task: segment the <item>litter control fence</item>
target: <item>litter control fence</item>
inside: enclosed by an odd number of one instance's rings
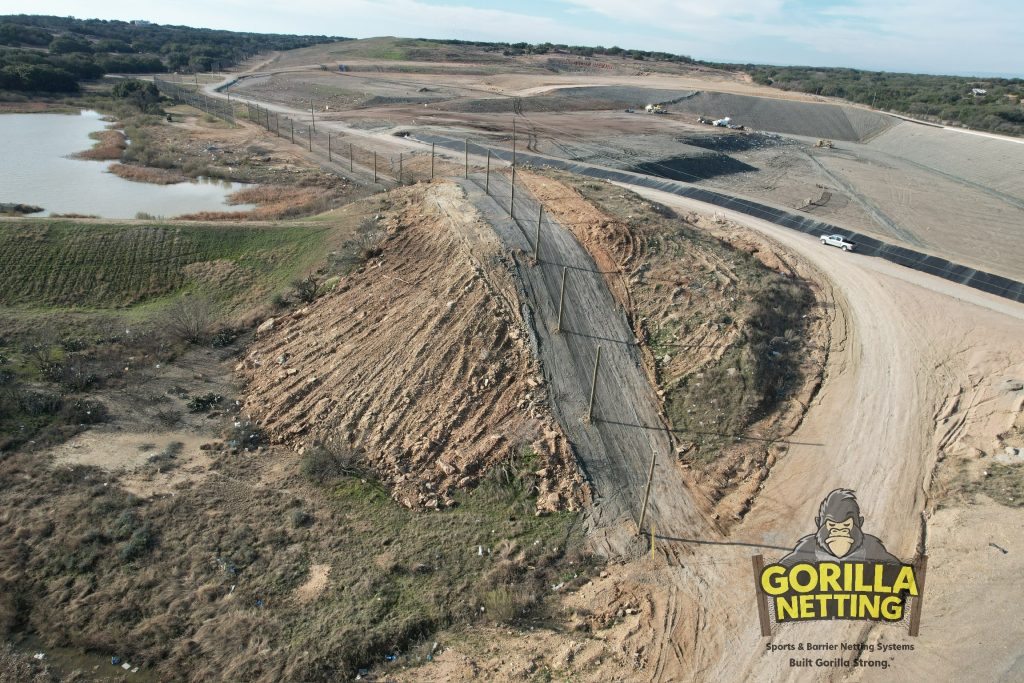
[[[811,235],[840,234],[856,244],[858,253],[879,258],[985,292],[1015,301],[1024,303],[1024,283],[1002,276],[955,263],[946,259],[888,243],[872,237],[788,211],[750,200],[743,199],[676,181],[541,156],[526,152],[516,152],[517,163],[556,168],[591,177],[654,189],[704,202],[765,220],[774,224]],[[434,135],[417,135],[416,139],[439,148],[454,150],[464,145],[463,141]],[[505,149],[488,147],[470,142],[470,149],[473,154],[489,153],[492,158],[511,164],[513,152]]]
[[[233,101],[206,95],[195,86],[153,79],[161,93],[233,123],[240,114],[269,132],[317,155],[329,171],[359,182],[391,187],[442,177],[482,175],[483,186],[515,218],[526,219],[526,205],[520,208],[511,167],[518,164],[557,168],[590,177],[654,189],[700,201],[762,219],[786,228],[812,235],[839,234],[856,243],[858,253],[878,258],[1024,304],[1024,283],[881,240],[786,210],[677,181],[537,155],[532,153],[492,146],[475,141],[422,133],[410,136],[430,148],[419,152],[383,153],[357,145],[353,140],[366,141],[362,137],[330,132],[316,125],[316,111],[299,120],[247,101]],[[543,217],[535,215],[532,220],[543,221]]]
[[[235,117],[233,107],[229,102],[216,97],[212,98],[201,92],[197,86],[175,83],[154,77],[154,83],[160,93],[178,102],[190,105],[211,115],[235,123]]]

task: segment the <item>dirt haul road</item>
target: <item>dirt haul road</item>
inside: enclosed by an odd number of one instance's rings
[[[1000,389],[1005,379],[1024,377],[1024,307],[882,261],[821,246],[817,240],[741,214],[725,211],[665,193],[630,187],[642,195],[676,209],[714,213],[766,235],[814,269],[833,300],[832,347],[823,387],[792,441],[788,454],[777,462],[748,516],[732,533],[733,540],[790,547],[797,538],[814,530],[814,518],[822,496],[838,486],[858,490],[867,531],[880,537],[892,553],[909,561],[921,543],[934,559],[972,533],[980,550],[993,532],[1019,534],[1021,515],[1008,509],[1001,525],[957,530],[958,540],[941,538],[931,547],[925,526],[934,509],[929,487],[938,459],[964,457],[970,447],[992,448],[996,435],[1008,428],[1021,408],[1021,394]],[[791,626],[776,633],[773,643],[885,641],[916,643],[916,652],[899,656],[896,672],[945,676],[951,671],[969,671],[979,679],[994,680],[1012,670],[1024,629],[1020,619],[998,625],[983,616],[997,610],[1017,580],[979,558],[970,570],[992,583],[983,604],[963,604],[964,613],[980,621],[966,624],[957,611],[963,592],[942,587],[945,567],[932,565],[928,579],[939,586],[926,600],[922,637],[912,640],[895,627],[872,627],[862,624],[814,623]],[[804,679],[812,672],[790,667],[787,653],[765,654],[753,604],[749,548],[706,548],[689,567],[698,575],[705,608],[717,623],[703,625],[703,661],[677,661],[681,671],[711,680]],[[978,643],[960,636],[964,629],[983,634],[994,647],[978,648]],[[667,638],[688,640],[695,625],[681,623]],[[858,674],[872,681],[894,673],[863,669]],[[960,556],[958,572],[963,573],[965,560]],[[781,553],[766,550],[769,560]]]
[[[658,455],[648,520],[662,533],[717,539],[674,465],[674,457],[659,404],[642,366],[638,345],[625,316],[609,290],[605,277],[619,277],[618,273],[602,273],[588,252],[567,229],[548,217],[542,220],[540,262],[533,261],[538,205],[517,188],[515,206],[518,224],[482,189],[483,179],[460,181],[470,201],[495,230],[514,259],[524,311],[549,390],[552,405],[590,481],[595,504],[588,519],[591,541],[600,552],[613,557],[632,554],[638,544],[637,529],[652,452]],[[601,351],[592,421],[587,419],[589,396],[598,347]],[[565,304],[561,332],[557,331],[563,269],[566,274]],[[502,185],[507,206],[508,180],[492,176],[491,191],[501,196]]]

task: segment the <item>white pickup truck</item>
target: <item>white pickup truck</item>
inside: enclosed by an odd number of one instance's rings
[[[856,245],[841,235],[821,235],[820,240],[823,245],[828,245],[840,248],[844,251],[853,251]]]

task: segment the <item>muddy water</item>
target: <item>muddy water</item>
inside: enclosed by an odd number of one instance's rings
[[[0,203],[21,203],[43,207],[45,212],[33,215],[42,216],[57,213],[76,213],[109,218],[134,218],[139,212],[166,218],[201,211],[241,211],[251,209],[251,205],[228,206],[225,201],[228,194],[246,185],[212,180],[160,185],[127,181],[106,171],[111,162],[70,159],[69,155],[91,148],[93,141],[88,135],[107,126],[96,111],[84,111],[77,115],[47,114],[13,114],[0,116]]]

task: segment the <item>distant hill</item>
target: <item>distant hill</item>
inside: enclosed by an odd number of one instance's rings
[[[148,73],[168,70],[202,72],[227,68],[252,55],[272,50],[286,50],[347,39],[338,37],[247,33],[131,22],[30,15],[0,15],[0,90],[24,92],[76,92],[81,81],[99,78],[106,73]]]

